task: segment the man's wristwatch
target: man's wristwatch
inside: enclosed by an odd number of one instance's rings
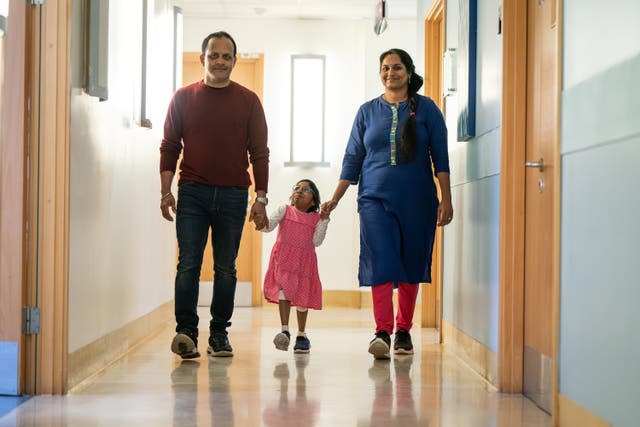
[[[255,201],[261,203],[266,206],[267,204],[268,206],[268,198],[263,196],[259,196],[255,198]]]

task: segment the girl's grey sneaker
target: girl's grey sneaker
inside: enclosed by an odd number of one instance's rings
[[[180,330],[173,339],[171,346],[171,351],[179,356],[183,359],[191,359],[200,357],[200,354],[197,348],[197,334],[187,330]]]
[[[377,332],[375,337],[369,344],[368,352],[373,355],[375,359],[390,359],[390,346],[391,342],[390,337],[388,333],[384,331],[379,331],[381,332]]]
[[[289,331],[282,331],[275,336],[273,342],[277,350],[287,351],[290,343],[290,335]]]
[[[310,351],[310,340],[305,336],[298,336],[297,335],[296,340],[294,347],[294,353],[309,353]]]

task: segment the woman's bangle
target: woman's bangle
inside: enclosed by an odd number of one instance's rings
[[[170,196],[172,196],[172,194],[173,193],[169,192],[164,194],[161,196],[161,201],[165,199]]]

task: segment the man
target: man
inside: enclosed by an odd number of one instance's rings
[[[170,349],[184,359],[199,358],[197,305],[200,273],[205,245],[211,228],[214,259],[214,288],[210,311],[211,315],[208,354],[212,356],[233,356],[227,333],[233,311],[237,277],[235,264],[248,203],[248,188],[251,182],[248,170],[249,160],[253,167],[256,197],[250,211],[250,220],[254,221],[256,229],[263,229],[268,221],[265,209],[267,203],[269,150],[267,144],[267,128],[263,108],[255,93],[229,79],[236,62],[236,43],[229,34],[221,31],[209,35],[203,40],[200,61],[204,67],[204,79],[176,91],[168,108],[160,151],[161,199],[160,205],[163,217],[173,222],[171,211],[176,215],[176,228],[179,250],[179,257],[175,282],[175,301],[176,333]],[[184,148],[181,164],[177,206],[171,188],[179,155]]]

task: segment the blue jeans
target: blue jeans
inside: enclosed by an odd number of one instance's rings
[[[199,290],[199,279],[205,247],[210,228],[212,232],[212,246],[214,257],[214,288],[210,311],[211,315],[210,332],[224,332],[229,325],[233,311],[237,278],[235,264],[248,204],[248,189],[240,187],[230,187],[212,186],[190,182],[179,185],[176,218],[176,228],[179,251],[179,257],[175,282],[175,303],[176,331],[188,330],[197,334],[199,318],[197,314],[197,305]]]

